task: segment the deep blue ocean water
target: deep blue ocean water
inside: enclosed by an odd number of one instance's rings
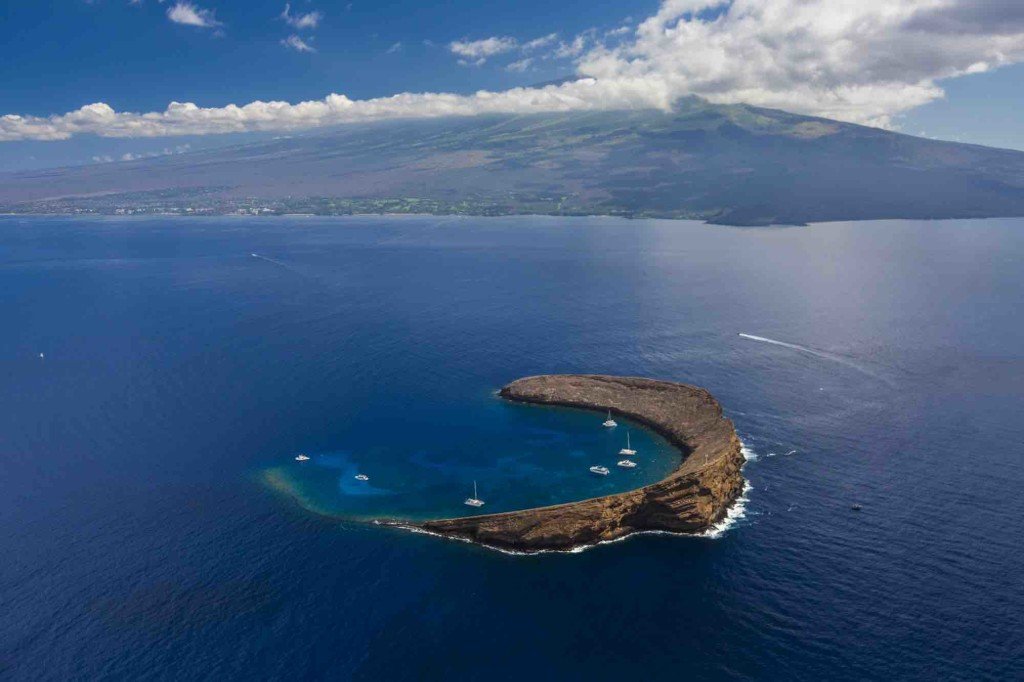
[[[1002,680],[1024,679],[1024,220],[825,224],[801,228],[735,229],[684,222],[546,218],[100,219],[6,217],[0,225],[0,679],[131,679],[541,679]],[[743,516],[718,538],[643,536],[577,553],[523,557],[350,520],[380,514],[419,516],[459,513],[475,479],[489,511],[567,500],[640,485],[674,466],[676,456],[661,440],[632,427],[642,466],[628,473],[612,465],[628,424],[606,432],[598,414],[503,404],[493,392],[514,377],[547,372],[594,372],[651,376],[703,385],[719,398],[753,455],[744,472],[752,486]],[[586,473],[593,462],[612,466],[607,480]]]

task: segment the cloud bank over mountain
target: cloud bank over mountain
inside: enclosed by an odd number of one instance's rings
[[[944,96],[938,80],[985,71],[1024,60],[1024,4],[997,0],[736,0],[730,4],[711,0],[665,0],[657,14],[640,23],[634,39],[615,49],[596,48],[581,58],[580,72],[602,79],[639,79],[675,94],[697,94],[717,103],[746,103],[874,125],[889,126],[894,115]]]
[[[741,102],[885,127],[891,126],[898,114],[944,96],[940,81],[1024,61],[1024,4],[999,0],[664,0],[656,14],[641,21],[631,35],[619,31],[614,44],[580,39],[574,57],[580,80],[542,87],[469,94],[407,93],[356,101],[341,94],[299,103],[267,101],[207,108],[173,101],[165,110],[145,113],[119,112],[101,101],[67,113],[44,116],[0,116],[0,141],[65,139],[82,133],[110,137],[152,137],[258,131],[293,131],[341,123],[401,118],[426,118],[454,115],[652,108],[667,109],[681,96],[698,95],[717,103]],[[475,61],[511,52],[518,43],[510,37],[453,43],[454,54]]]

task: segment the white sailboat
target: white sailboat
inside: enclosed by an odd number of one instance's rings
[[[355,479],[361,481],[368,481],[369,479],[368,475],[362,474],[358,474],[354,476]]]
[[[629,432],[627,432],[627,446],[619,451],[619,454],[628,457],[637,455],[637,450],[631,449]]]
[[[637,463],[631,460],[627,459],[622,459],[617,464],[618,466],[624,468],[635,468],[637,465]]]
[[[300,454],[293,458],[297,461],[301,462],[308,461],[310,458],[304,454]]]
[[[599,475],[605,476],[609,474],[609,469],[606,467],[598,465],[589,467],[589,472]]]
[[[485,503],[484,501],[478,498],[477,487],[476,481],[474,481],[474,492],[472,498],[467,498],[464,502],[465,505],[473,507],[482,507]]]
[[[609,428],[613,428],[617,426],[617,422],[612,419],[610,410],[609,409],[607,419],[603,422],[603,426]]]

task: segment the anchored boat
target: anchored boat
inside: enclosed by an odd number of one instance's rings
[[[478,498],[477,487],[476,481],[475,480],[473,485],[474,491],[472,498],[467,498],[464,502],[465,505],[473,507],[482,507],[485,503],[484,501]]]
[[[627,446],[619,451],[619,454],[628,457],[637,455],[637,450],[631,449],[629,432],[627,432]]]

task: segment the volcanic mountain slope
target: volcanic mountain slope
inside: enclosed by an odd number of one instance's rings
[[[702,219],[725,224],[758,224],[887,218],[950,218],[1024,215],[1024,153],[913,137],[873,128],[742,105],[713,105],[695,97],[680,101],[673,111],[614,111],[393,121],[349,126],[257,143],[141,160],[0,175],[0,205],[4,210],[62,212],[81,208],[106,212],[114,205],[174,204],[207,205],[225,213],[244,199],[274,202],[275,212],[344,213],[373,210],[495,214],[599,214]]]

